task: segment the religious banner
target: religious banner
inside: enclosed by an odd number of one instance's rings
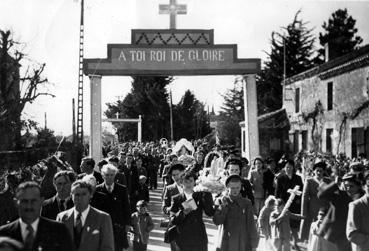
[[[84,73],[98,75],[124,75],[128,76],[137,75],[202,75],[254,74],[260,71],[260,59],[237,59],[237,45],[213,45],[213,30],[132,30],[132,44],[108,44],[108,57],[105,59],[84,59]]]

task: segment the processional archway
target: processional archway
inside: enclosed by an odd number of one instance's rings
[[[255,74],[259,73],[261,61],[255,58],[243,59],[237,59],[237,44],[214,44],[214,31],[194,29],[189,30],[179,29],[151,29],[147,30],[135,29],[131,31],[131,44],[107,44],[107,58],[84,59],[84,74],[89,76],[91,93],[91,111],[90,154],[96,161],[102,158],[102,141],[101,137],[102,125],[101,96],[101,80],[102,76],[185,76],[208,75],[244,75],[244,81],[245,131],[246,129],[245,140],[246,158],[250,159],[259,155],[259,149]]]

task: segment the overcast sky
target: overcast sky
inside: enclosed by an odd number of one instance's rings
[[[48,90],[57,96],[53,98],[41,98],[25,109],[24,117],[34,119],[43,125],[45,111],[47,114],[48,126],[58,134],[69,135],[72,131],[72,98],[77,99],[78,73],[78,53],[80,6],[79,2],[74,0],[0,0],[0,29],[12,31],[16,40],[24,43],[24,49],[29,58],[41,63],[46,63],[45,75],[53,85]],[[301,9],[300,18],[309,22],[308,27],[314,28],[314,33],[318,35],[322,30],[321,26],[337,8],[347,8],[349,13],[357,20],[358,33],[364,40],[363,45],[369,42],[369,1],[303,1],[293,0],[287,1],[275,0],[177,0],[178,3],[186,4],[188,14],[177,16],[177,29],[214,29],[214,44],[238,44],[238,58],[257,58],[266,59],[265,51],[270,51],[270,37],[272,31],[278,31],[292,21],[296,12]],[[130,43],[132,29],[169,29],[169,15],[158,15],[158,4],[167,4],[170,0],[85,0],[85,58],[106,58],[107,43]],[[198,99],[218,111],[223,101],[221,94],[233,86],[235,76],[202,76],[200,77],[176,77],[171,85],[174,103],[178,103],[187,88],[192,90]],[[131,87],[131,79],[127,77],[102,77],[103,103],[113,102],[127,94]],[[89,134],[89,79],[84,77],[84,131]]]

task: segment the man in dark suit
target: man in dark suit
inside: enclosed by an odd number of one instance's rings
[[[185,168],[182,164],[176,164],[172,166],[171,166],[168,172],[168,175],[170,175],[174,182],[174,183],[165,187],[163,198],[162,209],[164,213],[164,214],[169,215],[170,213],[170,209],[171,203],[173,196],[177,195],[178,194],[182,191],[181,182],[181,177]]]
[[[26,251],[36,251],[40,250],[55,251],[75,250],[70,233],[65,225],[46,218],[40,217],[40,213],[42,204],[41,189],[39,185],[35,182],[24,182],[19,185],[16,191],[16,203],[19,215],[20,218],[6,225],[0,227],[0,236],[7,236],[23,243]]]
[[[70,180],[70,176],[71,171],[60,171],[54,175],[53,182],[55,188],[57,192],[57,194],[51,198],[44,201],[42,209],[41,216],[54,220],[56,219],[57,214],[73,207],[73,202],[70,197],[71,187],[72,181]]]
[[[96,191],[103,193],[108,197],[109,203],[109,212],[108,212],[111,217],[113,224],[114,238],[115,246],[115,250],[121,250],[124,248],[128,248],[127,232],[129,229],[131,212],[130,214],[130,207],[127,189],[126,187],[115,182],[115,176],[118,170],[114,165],[108,164],[101,169],[104,181],[105,182],[97,186]]]
[[[129,195],[131,207],[131,209],[135,209],[137,200],[139,184],[139,176],[137,168],[134,161],[133,156],[133,155],[129,153],[127,154],[126,154],[124,160],[122,155],[119,164],[119,168],[121,172],[123,172],[126,178],[127,182],[127,188]],[[135,210],[130,210],[133,211]]]
[[[181,164],[174,164],[169,168],[168,175],[173,179],[174,183],[165,187],[163,196],[162,209],[165,215],[170,215],[170,211],[171,207],[172,199],[175,195],[179,194],[183,190],[181,186],[181,177],[185,169],[185,167]],[[172,241],[170,244],[170,247],[172,251],[176,251],[177,249],[176,243]]]
[[[112,223],[110,216],[106,213],[90,206],[89,204],[93,191],[90,184],[82,180],[78,180],[72,184],[72,198],[75,206],[69,210],[59,213],[57,217],[58,221],[65,223],[70,233],[72,234],[75,245],[78,251],[114,251],[114,243]]]
[[[173,224],[179,228],[179,233],[175,240],[175,241],[178,246],[180,251],[190,251],[194,250],[199,251],[207,251],[208,240],[203,218],[203,211],[209,216],[213,216],[215,212],[212,196],[210,192],[194,192],[195,181],[196,175],[188,170],[183,176],[182,180],[183,192],[173,197],[172,204],[170,211]],[[192,200],[192,203],[187,202]]]
[[[95,162],[93,158],[89,157],[84,157],[86,158],[83,158],[80,166],[82,173],[78,175],[78,179],[82,179],[85,175],[92,174],[96,178],[97,184],[100,184],[104,182],[104,181],[101,174],[98,172],[94,170],[95,164]]]

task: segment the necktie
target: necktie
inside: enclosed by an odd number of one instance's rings
[[[60,211],[65,211],[65,205],[64,207],[65,200],[60,200]]]
[[[111,185],[110,187],[109,185],[108,189],[109,193],[112,193],[112,189],[113,190]]]
[[[25,245],[25,250],[28,251],[32,250],[33,243],[34,239],[34,231],[31,225],[29,224],[28,224],[26,229],[27,231],[27,233],[24,245]]]
[[[82,229],[83,228],[82,223],[82,214],[80,213],[78,213],[75,224],[74,230],[75,234],[74,233],[75,239],[75,243],[77,248],[79,247],[81,239]]]

